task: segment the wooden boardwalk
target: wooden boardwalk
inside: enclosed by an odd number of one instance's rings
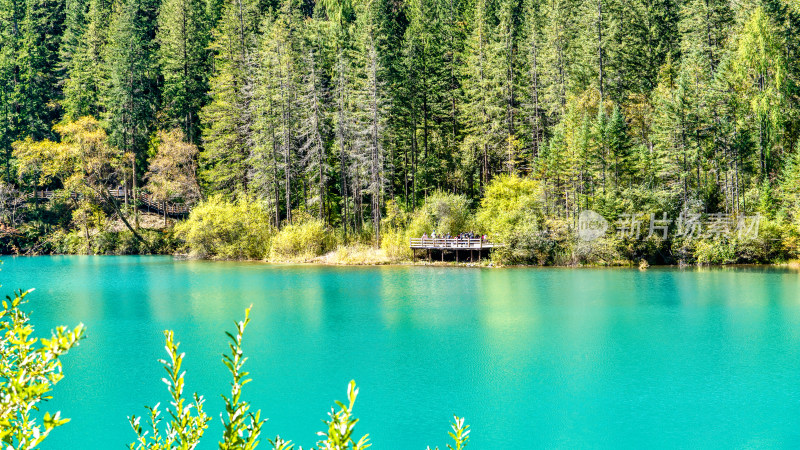
[[[469,255],[468,261],[474,261],[476,254],[479,261],[493,249],[504,246],[504,244],[496,243],[478,238],[472,239],[464,239],[452,238],[448,239],[440,238],[412,238],[410,241],[410,247],[412,250],[414,259],[416,259],[418,250],[422,250],[431,260],[434,253],[438,253],[443,262],[446,253],[453,253],[457,262],[462,258],[467,261],[466,255]]]
[[[137,197],[137,201],[150,210],[161,214],[165,213],[170,216],[181,216],[186,215],[191,211],[190,207],[182,203],[160,202],[153,199],[151,195],[144,193],[140,193]],[[35,197],[39,200],[52,200],[56,195],[57,191],[45,190],[43,191],[37,191]],[[108,190],[111,196],[118,200],[124,199],[126,195],[126,190],[122,188]],[[29,192],[20,196],[16,203],[26,202],[34,199],[34,193]],[[74,199],[78,199],[78,194],[73,192],[69,196]],[[131,198],[131,192],[127,191],[128,198]]]

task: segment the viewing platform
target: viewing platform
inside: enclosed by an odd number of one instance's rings
[[[502,247],[505,245],[478,238],[465,239],[453,238],[411,238],[410,243],[414,260],[417,258],[417,250],[421,250],[432,260],[434,254],[438,253],[438,255],[443,262],[447,253],[455,256],[455,261],[474,261],[476,255],[479,262],[483,256],[488,256],[492,249]]]

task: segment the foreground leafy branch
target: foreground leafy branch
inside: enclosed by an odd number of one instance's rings
[[[61,417],[60,412],[53,414],[45,413],[40,424],[36,419],[40,401],[52,398],[48,394],[63,377],[60,357],[76,346],[83,337],[85,329],[82,323],[72,329],[61,326],[52,332],[49,339],[33,337],[34,328],[30,323],[29,317],[20,307],[26,303],[25,297],[32,291],[15,291],[14,298],[8,297],[2,303],[3,309],[0,313],[0,411],[0,441],[4,449],[34,449],[48,436],[53,429],[70,421]]]
[[[83,323],[71,330],[62,326],[56,328],[49,339],[32,337],[34,330],[29,317],[20,307],[26,303],[25,297],[32,291],[17,291],[13,299],[7,296],[0,314],[0,441],[2,449],[36,449],[53,429],[70,421],[57,412],[53,415],[45,413],[40,424],[36,421],[40,402],[52,398],[48,394],[63,377],[60,358],[84,338],[85,328]],[[185,354],[179,351],[180,343],[175,342],[173,330],[164,331],[167,359],[159,360],[168,375],[161,379],[167,386],[171,399],[166,411],[169,421],[162,430],[161,423],[163,419],[159,404],[147,408],[149,427],[142,426],[142,417],[130,416],[129,421],[137,439],[128,445],[129,450],[191,450],[197,447],[211,419],[203,410],[204,398],[195,393],[190,402],[184,397],[185,371],[181,370]],[[232,377],[230,397],[223,396],[227,410],[221,416],[225,428],[219,450],[254,450],[258,446],[262,427],[266,420],[261,418],[261,411],[251,412],[249,403],[242,400],[242,387],[251,381],[243,367],[246,361],[242,346],[244,331],[250,320],[250,308],[247,308],[244,320],[236,322],[236,335],[228,333],[230,354],[224,354],[222,360]],[[336,401],[339,410],[332,408],[325,423],[327,429],[318,433],[321,438],[317,443],[317,450],[365,450],[371,446],[368,435],[364,435],[356,442],[353,437],[357,421],[352,412],[359,391],[354,381],[350,381],[347,391],[348,404]],[[469,426],[464,424],[464,419],[456,417],[450,434],[456,446],[447,445],[449,450],[463,450],[469,439]],[[294,443],[278,438],[268,441],[273,450],[294,450]]]
[[[250,320],[250,308],[246,308],[244,320],[236,323],[237,334],[226,333],[230,340],[229,347],[231,351],[230,355],[223,355],[223,362],[230,372],[233,380],[230,397],[222,396],[225,402],[227,417],[223,416],[222,420],[225,428],[223,436],[223,441],[219,443],[220,450],[251,450],[257,447],[262,427],[265,421],[260,419],[261,411],[251,412],[249,403],[242,400],[241,395],[243,386],[252,380],[246,377],[250,374],[242,370],[247,358],[243,356],[242,341],[244,331]]]
[[[185,372],[179,372],[185,354],[180,353],[172,331],[165,331],[166,345],[169,361],[160,360],[168,374],[164,380],[172,397],[171,408],[166,409],[171,418],[165,432],[158,431],[161,415],[158,405],[147,408],[150,413],[150,428],[146,431],[140,424],[142,418],[134,416],[128,418],[138,439],[127,447],[131,450],[190,450],[196,448],[210,420],[201,407],[204,401],[202,396],[194,395],[194,402],[184,406],[183,392]],[[221,417],[224,428],[222,439],[219,443],[219,450],[254,450],[260,443],[259,439],[266,419],[261,419],[261,410],[251,412],[249,402],[242,400],[242,388],[251,381],[243,367],[247,359],[244,355],[242,344],[244,332],[250,321],[250,308],[246,308],[244,320],[235,323],[236,334],[225,332],[229,339],[229,354],[224,354],[222,361],[232,376],[230,397],[223,395],[225,410]],[[332,407],[325,422],[326,430],[317,433],[320,439],[316,444],[316,450],[365,450],[371,446],[368,433],[355,442],[354,429],[359,420],[353,416],[354,405],[359,391],[354,380],[349,382],[347,392],[347,404],[337,401],[338,410]],[[447,445],[449,450],[463,450],[468,443],[470,431],[463,418],[455,416],[450,435],[456,446]],[[273,440],[267,440],[274,450],[295,450],[295,444],[278,436]]]
[[[170,450],[174,448],[185,450],[190,450],[196,448],[211,418],[203,410],[204,398],[194,393],[193,402],[186,404],[183,396],[185,371],[181,372],[181,367],[185,353],[178,353],[178,348],[180,344],[175,342],[173,331],[165,331],[166,345],[169,360],[159,360],[169,376],[161,380],[166,384],[171,397],[171,408],[167,408],[167,414],[171,417],[163,434],[158,427],[162,419],[158,403],[153,407],[146,407],[149,413],[149,429],[145,430],[141,423],[141,417],[133,416],[129,417],[129,421],[137,437],[136,441],[128,445],[129,450]]]
[[[469,440],[469,433],[470,435],[469,425],[465,425],[465,419],[454,415],[454,422],[451,423],[451,427],[452,431],[447,434],[454,440],[455,448],[448,443],[447,448],[450,450],[463,450],[466,446]],[[432,450],[429,446],[426,450]],[[440,450],[437,446],[434,450]]]

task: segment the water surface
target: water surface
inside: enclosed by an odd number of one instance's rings
[[[376,449],[424,449],[426,445],[445,446],[451,414],[465,415],[473,430],[472,449],[582,448],[797,448],[800,444],[800,273],[777,269],[652,269],[644,272],[624,269],[481,269],[413,267],[325,267],[179,261],[166,257],[7,257],[0,278],[4,289],[36,287],[29,306],[39,333],[58,325],[82,322],[88,326],[87,339],[64,359],[66,376],[44,409],[59,410],[72,421],[49,436],[43,449],[120,449],[134,438],[125,416],[145,413],[143,406],[169,402],[157,359],[164,357],[162,330],[173,328],[186,353],[187,391],[205,394],[207,411],[215,418],[200,449],[214,449],[220,434],[221,394],[230,388],[220,357],[226,346],[224,334],[252,303],[252,322],[244,339],[252,381],[244,396],[269,419],[264,428],[264,439],[278,434],[306,447],[313,443],[333,400],[344,400],[347,382],[354,378],[362,389],[354,411],[360,419],[356,434],[369,433]]]

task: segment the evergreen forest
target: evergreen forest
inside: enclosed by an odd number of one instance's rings
[[[509,245],[500,255],[506,262],[549,264],[648,260],[652,262],[772,262],[798,258],[800,223],[800,5],[782,0],[324,0],[21,0],[0,0],[0,222],[6,233],[1,249],[7,252],[171,252],[181,247],[205,257],[286,259],[297,253],[321,254],[343,245],[357,244],[408,257],[408,238],[431,233],[485,232]],[[762,219],[759,238],[747,240],[718,233],[689,241],[673,225],[663,237],[613,236],[614,222],[625,216],[668,214],[673,219],[688,213],[736,220],[757,215]],[[613,224],[608,236],[590,244],[576,238],[580,211],[595,210]],[[139,222],[147,208],[178,224],[153,232]],[[168,213],[167,204],[193,209],[191,214]],[[273,236],[284,240],[264,246]]]

